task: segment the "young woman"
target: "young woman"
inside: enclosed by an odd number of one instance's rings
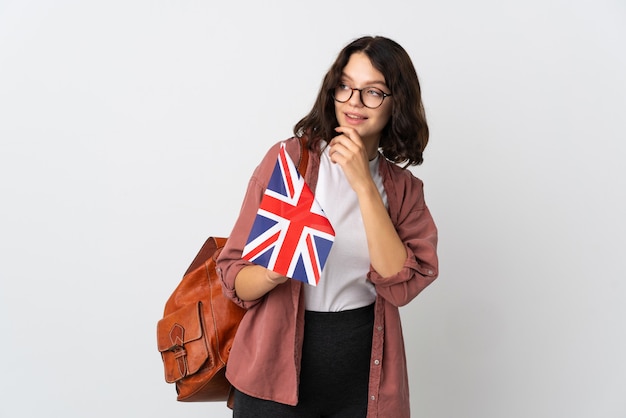
[[[286,150],[297,164],[300,154],[300,137],[304,137],[309,151],[308,167],[304,177],[334,228],[336,237],[317,287],[287,278],[242,259],[241,255],[281,145],[272,146],[253,174],[237,221],[217,264],[226,296],[247,310],[236,336],[227,367],[227,377],[235,388],[234,417],[299,417],[358,417],[409,418],[409,394],[405,352],[398,307],[407,304],[438,276],[437,230],[423,197],[423,183],[404,168],[420,164],[428,139],[428,131],[417,74],[406,51],[394,41],[383,37],[363,37],[352,42],[343,49],[326,75],[312,110],[294,128],[295,137],[284,141]]]

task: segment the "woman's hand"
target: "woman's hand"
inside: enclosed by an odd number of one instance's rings
[[[329,153],[331,161],[340,165],[349,183],[353,189],[358,194],[362,192],[367,188],[375,187],[370,173],[369,164],[369,154],[367,149],[360,136],[355,129],[348,127],[337,127],[335,130],[340,134],[331,140]]]

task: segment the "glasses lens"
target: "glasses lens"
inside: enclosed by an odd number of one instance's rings
[[[374,108],[379,107],[382,103],[384,99],[384,93],[382,90],[372,87],[367,87],[361,91],[361,97],[363,104],[367,107]]]
[[[334,97],[337,101],[342,103],[348,101],[350,98],[352,94],[353,90],[345,85],[341,84],[335,88],[334,93]]]

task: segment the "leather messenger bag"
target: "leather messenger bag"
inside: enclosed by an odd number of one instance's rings
[[[190,402],[227,400],[231,386],[224,374],[229,352],[237,329],[245,311],[223,295],[220,280],[215,269],[215,261],[227,238],[209,237],[195,258],[178,286],[167,301],[164,312],[164,317],[157,323],[157,341],[164,365],[166,382],[176,384],[177,400]]]

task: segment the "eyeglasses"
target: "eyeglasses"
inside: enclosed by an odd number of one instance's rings
[[[374,87],[365,87],[361,89],[353,88],[343,84],[339,84],[333,91],[333,96],[334,100],[340,103],[344,103],[350,100],[354,92],[358,90],[361,103],[367,108],[374,109],[381,106],[385,98],[391,96],[391,94],[386,93],[379,89]]]

